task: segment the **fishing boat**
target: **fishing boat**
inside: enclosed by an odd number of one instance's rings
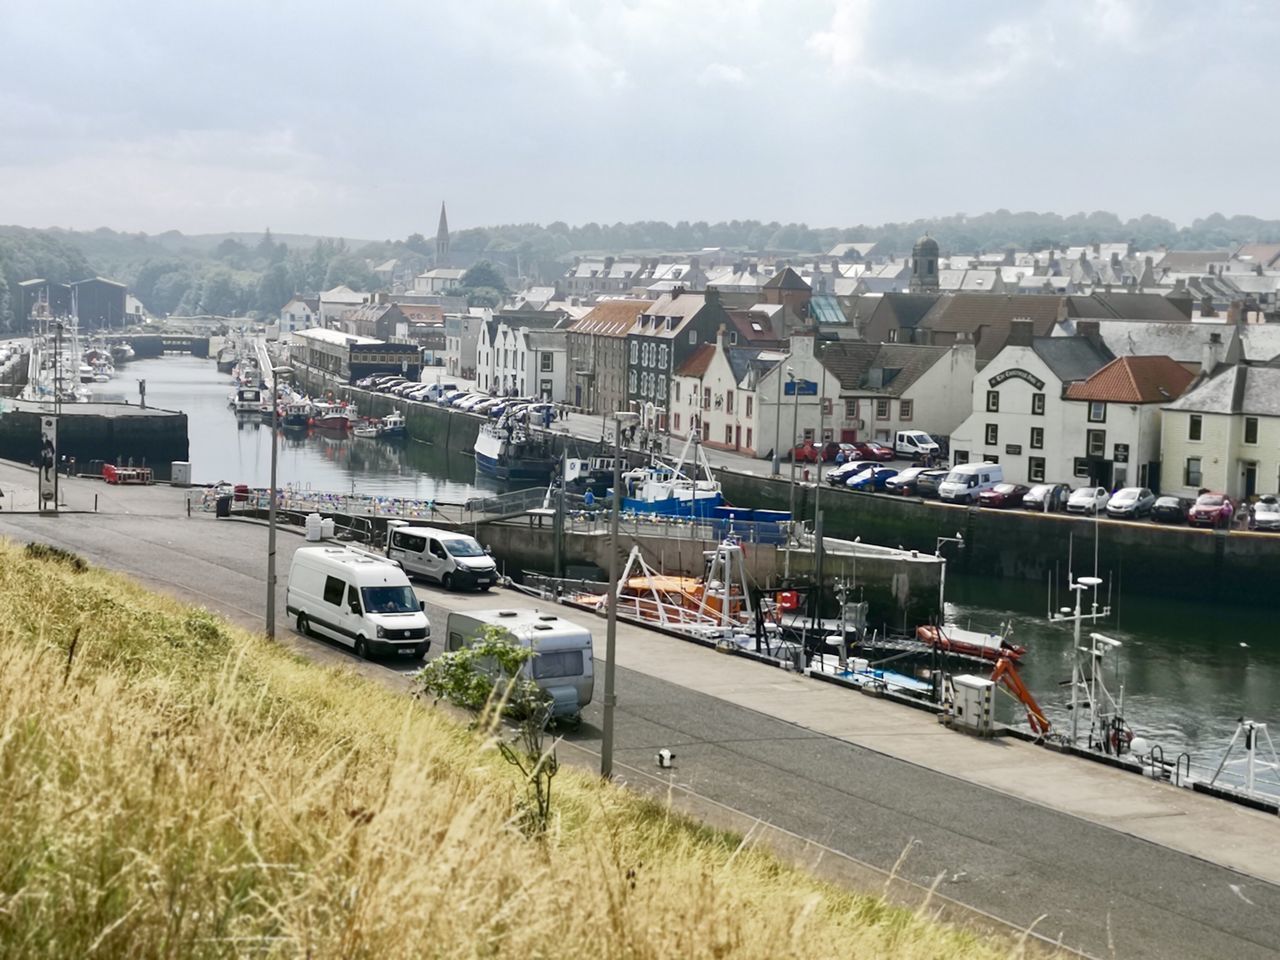
[[[289,402],[284,407],[282,422],[283,427],[290,429],[305,429],[310,426],[312,417],[312,404],[308,401],[304,399]]]
[[[354,437],[365,439],[376,439],[380,437],[382,431],[378,421],[365,421],[355,424],[352,428],[352,433]]]
[[[253,416],[259,413],[263,404],[263,393],[260,387],[255,385],[240,385],[232,395],[230,403],[237,415]]]
[[[313,405],[312,426],[317,428],[344,432],[350,429],[357,419],[357,412],[355,407],[344,403],[334,403],[318,402]]]
[[[504,481],[527,482],[545,482],[549,480],[557,464],[548,441],[533,434],[526,423],[503,416],[498,422],[482,424],[474,446],[474,454],[477,470],[481,473]]]
[[[396,439],[405,437],[407,433],[406,419],[403,414],[397,411],[389,414],[381,420],[379,438],[384,439]]]
[[[128,362],[135,358],[135,351],[129,343],[124,341],[119,341],[111,346],[110,350],[113,363],[118,366]]]
[[[691,433],[676,463],[670,465],[656,456],[650,465],[623,473],[621,507],[624,511],[686,517],[710,517],[725,503],[720,484],[714,477],[696,433]]]
[[[582,494],[589,490],[602,494],[612,486],[615,466],[615,457],[596,457],[582,458],[568,457],[564,463],[564,486],[568,493]],[[627,467],[625,460],[621,465],[622,470]]]

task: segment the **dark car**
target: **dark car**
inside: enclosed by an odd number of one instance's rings
[[[853,445],[861,459],[883,462],[891,461],[896,458],[894,451],[888,446],[875,441],[855,441]]]
[[[1151,519],[1157,522],[1181,524],[1187,522],[1191,502],[1184,498],[1175,496],[1162,496],[1157,498],[1151,510]]]
[[[1201,493],[1188,512],[1188,520],[1192,526],[1218,527],[1224,526],[1228,523],[1234,512],[1234,505],[1230,498],[1220,493]]]
[[[891,478],[897,475],[898,471],[894,468],[881,466],[874,466],[869,470],[863,471],[849,478],[846,482],[847,489],[866,491],[880,491],[884,490],[886,482]]]
[[[916,490],[916,483],[920,475],[925,472],[926,468],[912,466],[898,472],[896,476],[889,478],[885,485],[886,492],[908,495],[914,494]]]
[[[1120,519],[1135,519],[1149,515],[1156,499],[1151,490],[1140,487],[1126,487],[1113,494],[1106,507],[1106,512],[1109,517]]]
[[[850,461],[829,471],[824,478],[828,483],[834,486],[845,486],[848,480],[859,473],[870,469],[876,466],[875,461]]]
[[[1024,496],[1021,505],[1025,509],[1047,512],[1059,512],[1065,509],[1065,505],[1072,489],[1067,484],[1057,483],[1040,483],[1032,486]]]
[[[935,498],[939,496],[938,487],[951,471],[947,469],[928,469],[921,472],[915,479],[915,494],[920,497]]]
[[[989,490],[981,492],[978,497],[978,503],[983,507],[1011,508],[1020,506],[1030,488],[1023,484],[1005,482],[997,484]]]

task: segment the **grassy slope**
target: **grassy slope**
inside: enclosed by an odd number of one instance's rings
[[[273,955],[329,957],[988,957],[1003,951],[882,904],[830,888],[726,836],[689,823],[644,800],[565,769],[557,779],[558,828],[545,844],[527,840],[509,826],[519,789],[511,767],[452,721],[347,672],[326,670],[229,627],[209,614],[158,597],[115,575],[26,558],[21,549],[0,540],[0,954],[6,957]]]

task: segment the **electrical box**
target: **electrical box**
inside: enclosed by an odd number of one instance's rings
[[[171,472],[170,477],[172,486],[186,487],[191,485],[191,466],[190,462],[182,461],[176,461],[171,463]]]
[[[955,697],[953,708],[953,725],[968,732],[981,736],[991,737],[994,732],[994,692],[995,684],[987,678],[971,675],[960,675],[953,678]]]

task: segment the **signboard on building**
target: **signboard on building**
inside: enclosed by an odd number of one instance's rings
[[[1044,381],[1038,378],[1034,374],[1020,368],[1012,368],[1001,371],[989,379],[989,385],[993,388],[1010,379],[1020,379],[1029,383],[1037,390],[1042,390],[1044,386]]]
[[[818,385],[816,381],[807,381],[803,379],[788,380],[784,385],[784,395],[789,396],[796,396],[794,395],[806,396],[810,395],[815,396],[818,394]]]
[[[1007,455],[1016,456],[1022,454],[1022,448],[1020,444],[1008,444],[1005,449]]]
[[[41,509],[56,510],[57,484],[57,418],[50,416],[41,417],[41,447],[38,462],[38,484]]]
[[[1114,446],[1114,455],[1113,460],[1117,463],[1127,463],[1129,460],[1129,444],[1116,443]]]

